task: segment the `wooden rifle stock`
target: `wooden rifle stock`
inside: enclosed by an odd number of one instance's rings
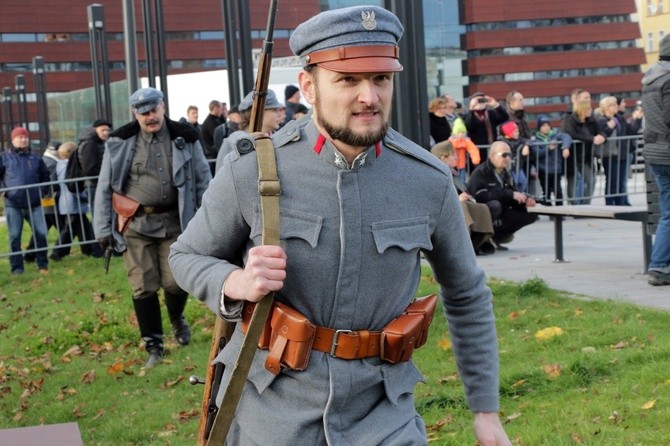
[[[223,374],[223,364],[212,365],[215,358],[231,337],[235,327],[235,323],[225,321],[218,317],[215,324],[211,345],[198,435],[198,446],[213,444],[223,444],[236,410],[262,328],[269,312],[273,298],[273,292],[263,297],[255,309],[247,335],[231,377],[229,386],[235,389],[227,389],[221,406],[226,406],[225,415],[218,409],[215,402]],[[273,47],[273,34],[278,0],[271,0],[270,5],[266,34],[258,67],[251,112],[249,131],[252,133],[261,131],[268,89]],[[264,220],[262,242],[279,244],[278,195],[275,202],[268,206],[267,199],[261,198],[261,212]],[[266,220],[265,208],[271,207],[270,213],[277,216]],[[264,161],[265,167],[261,167],[261,160],[259,156],[259,175],[266,170],[268,163]],[[276,179],[276,166],[269,166]],[[267,222],[278,227],[267,230]],[[270,164],[274,164],[274,148],[271,154],[272,159]],[[254,322],[260,318],[263,322]],[[267,146],[267,140],[262,142]],[[262,157],[267,160],[267,154]],[[254,324],[261,328],[253,327]]]

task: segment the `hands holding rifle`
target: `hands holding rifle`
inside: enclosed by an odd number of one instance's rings
[[[224,294],[229,298],[235,300],[246,300],[252,302],[257,302],[266,295],[271,292],[280,290],[283,286],[286,275],[286,254],[281,247],[273,245],[262,245],[249,249],[248,259],[243,269],[236,270],[230,274],[224,285]]]

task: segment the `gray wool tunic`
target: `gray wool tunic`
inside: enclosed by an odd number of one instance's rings
[[[468,404],[474,412],[494,412],[498,410],[498,353],[491,294],[485,283],[485,274],[477,265],[456,192],[449,172],[437,158],[392,130],[385,137],[378,154],[374,145],[350,168],[339,162],[334,147],[327,141],[320,151],[315,149],[319,134],[311,119],[289,124],[273,136],[281,185],[281,240],[287,255],[287,280],[275,297],[306,315],[315,324],[331,328],[380,330],[403,311],[414,298],[421,276],[421,251],[431,265],[438,283]],[[283,370],[277,377],[263,368],[267,352],[257,351],[227,444],[264,445],[326,444],[333,445],[427,444],[425,427],[413,404],[414,386],[423,378],[411,361],[392,365],[375,358],[345,361],[314,350],[306,371]],[[205,193],[201,207],[172,248],[169,261],[178,284],[204,302],[218,315],[223,282],[234,269],[240,268],[250,247],[260,244],[261,237],[256,156],[254,151],[240,156],[236,151],[227,156]],[[232,372],[243,337],[239,329],[216,360],[225,363],[224,385]],[[242,304],[227,302],[224,319],[238,321]]]

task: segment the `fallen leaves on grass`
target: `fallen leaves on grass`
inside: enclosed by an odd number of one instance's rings
[[[185,377],[181,375],[176,379],[171,381],[164,382],[163,388],[168,388],[172,387],[185,380]]]
[[[556,326],[552,326],[544,329],[540,330],[535,333],[535,338],[541,341],[547,340],[565,334],[562,328]]]
[[[641,409],[648,410],[652,409],[654,407],[657,400],[655,399],[656,400],[651,400],[647,402],[642,406],[641,405]]]
[[[83,353],[81,347],[77,345],[73,346],[64,353],[61,357],[61,361],[65,363],[67,363],[71,361],[71,357],[74,356],[79,356]]]
[[[522,310],[520,311],[514,311],[508,314],[508,318],[511,320],[515,320],[522,316],[526,313],[526,310]]]
[[[549,364],[543,366],[543,369],[544,373],[550,377],[548,378],[555,379],[561,376],[561,368],[560,364]]]
[[[180,411],[178,414],[178,419],[181,421],[187,421],[191,419],[198,418],[200,415],[200,411],[195,409],[188,411]]]
[[[450,339],[446,338],[444,338],[439,341],[438,342],[438,346],[442,349],[446,351],[447,351],[451,350],[452,346]]]
[[[92,384],[96,377],[96,373],[95,369],[93,369],[88,372],[84,373],[80,381],[86,384]]]
[[[521,413],[516,412],[514,413],[513,413],[508,416],[504,417],[503,422],[505,424],[507,424],[512,421],[520,417],[521,415]]]
[[[451,415],[446,415],[448,416],[444,418],[431,425],[426,426],[426,427],[429,432],[435,432],[439,431],[442,427],[453,422],[453,416]]]

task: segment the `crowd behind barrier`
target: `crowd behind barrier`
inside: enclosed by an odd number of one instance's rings
[[[644,163],[641,159],[641,136],[610,137],[604,145],[593,147],[593,156],[587,159],[584,154],[582,141],[573,141],[570,151],[576,155],[566,159],[560,156],[560,147],[549,148],[547,143],[531,142],[531,156],[524,157],[517,153],[513,167],[515,178],[523,185],[522,190],[537,199],[540,204],[549,205],[574,204],[612,204],[613,199],[622,204],[628,196],[646,194],[646,183],[644,169]],[[66,227],[72,233],[77,219],[55,218],[53,226],[49,229],[47,250],[52,251],[69,252],[70,248],[86,244],[97,244],[93,238],[73,239],[66,243],[59,240],[58,234]],[[61,183],[75,182],[84,183],[80,180],[95,180],[97,177],[86,177],[76,180],[67,180],[50,182],[12,188],[16,190],[24,190],[27,195],[29,189],[40,188],[42,192],[45,215],[52,211],[58,216],[57,200],[51,200],[47,197],[57,197]],[[30,254],[38,251],[35,241],[29,243],[33,235],[25,222],[21,254]],[[88,197],[84,187],[73,195],[81,206],[93,201],[93,197]],[[1,241],[0,258],[10,257],[9,243],[6,239]],[[538,156],[542,151],[557,152],[557,158],[550,156]],[[562,198],[557,193],[547,194],[547,191],[558,191],[562,191]],[[7,226],[3,215],[0,219],[0,225]],[[469,158],[465,170],[470,172]],[[9,190],[0,188],[0,195]],[[590,177],[593,184],[586,184]],[[488,150],[487,145],[479,148]],[[551,174],[558,168],[558,174]],[[84,219],[84,214],[76,218]],[[550,165],[554,161],[559,161],[554,165]]]

